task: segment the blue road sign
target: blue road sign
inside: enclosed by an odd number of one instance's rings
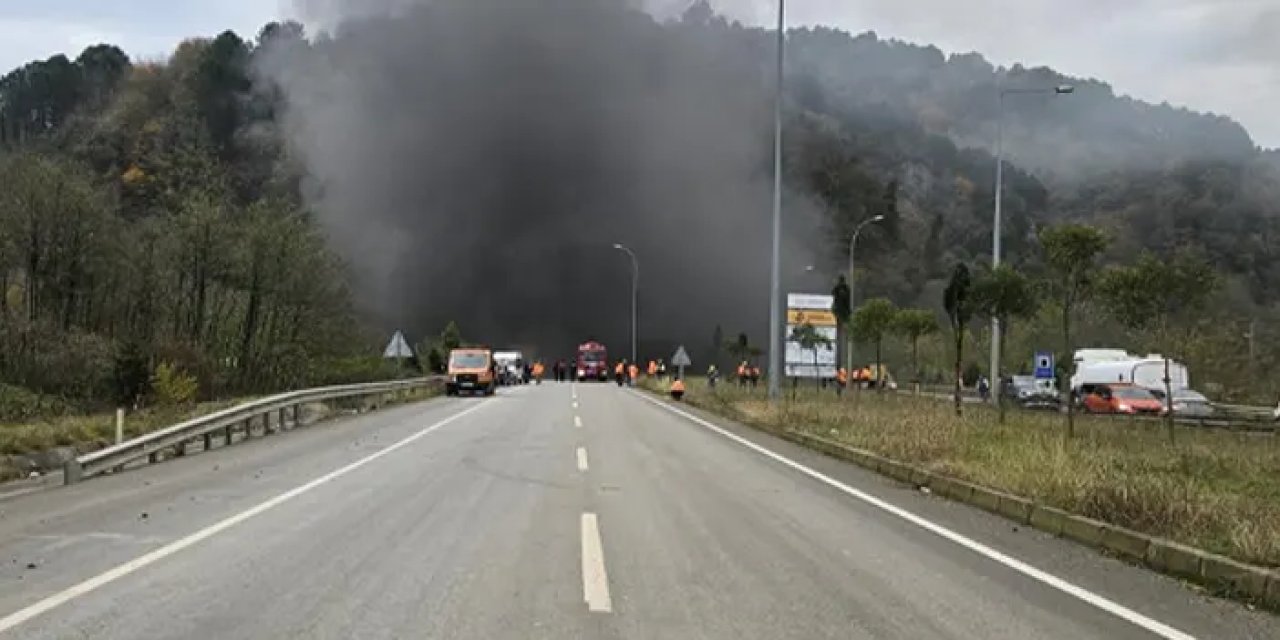
[[[1054,355],[1050,352],[1036,352],[1034,359],[1034,377],[1038,379],[1051,379],[1055,377],[1054,364]]]

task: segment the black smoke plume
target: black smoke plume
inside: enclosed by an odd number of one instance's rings
[[[556,357],[589,336],[606,342],[618,356],[629,350],[630,261],[613,243],[630,246],[640,259],[641,356],[667,356],[675,344],[684,343],[704,362],[717,323],[728,337],[744,330],[763,345],[767,323],[772,154],[772,38],[762,30],[707,28],[691,21],[662,21],[625,0],[422,0],[371,10],[367,2],[328,0],[323,7],[333,25],[304,51],[274,57],[265,67],[286,92],[290,141],[306,168],[310,202],[356,273],[360,302],[381,323],[421,337],[456,319],[467,337],[497,345],[520,345]],[[787,242],[786,273],[795,274],[807,262],[801,242]]]

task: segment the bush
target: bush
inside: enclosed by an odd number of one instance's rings
[[[23,422],[65,415],[73,412],[73,408],[60,398],[53,396],[43,396],[24,388],[0,383],[0,422],[10,423]]]
[[[171,363],[163,362],[157,366],[151,382],[154,397],[157,404],[163,406],[177,406],[190,404],[195,401],[200,386],[196,378],[182,371]]]
[[[322,386],[372,382],[397,379],[408,376],[411,372],[401,368],[396,361],[379,357],[361,357],[353,358],[331,359],[312,363],[308,386]]]

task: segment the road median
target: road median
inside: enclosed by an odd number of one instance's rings
[[[1160,431],[1140,425],[1119,425],[1110,421],[1080,420],[1077,438],[1064,439],[1059,416],[1017,416],[1002,425],[983,407],[969,408],[961,419],[933,401],[870,393],[841,398],[810,388],[771,406],[760,391],[725,386],[712,390],[702,381],[690,381],[686,403],[906,483],[1096,549],[1133,563],[1201,585],[1216,594],[1280,609],[1280,492],[1265,471],[1280,462],[1280,447],[1273,438],[1185,429],[1177,445],[1169,445]],[[649,391],[661,391],[660,383],[646,383]]]

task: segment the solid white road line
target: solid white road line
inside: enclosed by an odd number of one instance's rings
[[[612,608],[597,516],[593,513],[583,513],[581,517],[582,563],[584,598],[590,612],[611,612]]]
[[[582,420],[580,416],[575,415],[574,418],[574,426],[577,428],[582,428],[583,424]]]
[[[646,396],[639,392],[631,391],[638,397],[735,442],[779,463],[791,468],[873,506],[918,526],[1029,577],[1136,625],[1161,637],[1173,640],[1195,640],[1192,636],[1134,611],[1107,598],[1030,565],[906,510],[859,490],[739,436],[687,412]]]
[[[586,449],[582,447],[577,447],[576,453],[577,467],[580,472],[584,472],[588,471],[588,462]]]
[[[317,478],[178,540],[52,595],[0,619],[0,633],[10,630],[35,617],[187,548],[351,472],[416,441],[444,426],[488,406],[494,406],[494,402],[480,402],[467,409],[435,423],[370,455]]]

